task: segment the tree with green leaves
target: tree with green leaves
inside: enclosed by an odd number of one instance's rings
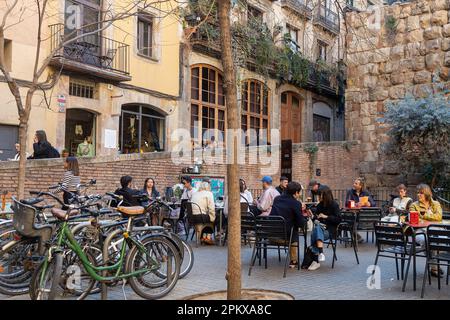
[[[398,162],[399,168],[406,174],[422,174],[423,178],[433,187],[444,182],[449,176],[450,152],[450,100],[447,92],[441,91],[435,93],[430,93],[426,98],[416,98],[411,95],[397,102],[391,102],[386,105],[386,110],[382,117],[378,120],[389,127],[387,134],[391,140],[382,146],[382,150],[389,158]]]

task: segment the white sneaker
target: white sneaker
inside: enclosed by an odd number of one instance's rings
[[[324,262],[326,259],[325,255],[322,253],[320,253],[318,257],[318,261],[320,262]]]
[[[320,267],[320,263],[319,263],[315,261],[313,261],[309,267],[308,269],[309,271],[313,271],[319,269]]]

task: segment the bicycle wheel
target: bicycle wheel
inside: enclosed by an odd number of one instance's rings
[[[174,233],[170,233],[170,239],[174,241],[179,250],[181,261],[179,280],[185,277],[191,270],[193,266],[194,262],[194,255],[193,250],[189,243],[188,243],[182,239],[177,235]]]
[[[63,264],[63,257],[62,253],[57,253],[52,257],[50,261],[44,260],[34,273],[31,281],[30,290],[30,296],[32,300],[54,300],[56,296],[57,290],[59,286]]]
[[[141,245],[145,248],[144,252],[139,250],[138,246],[134,246],[131,250],[127,258],[126,265],[126,273],[136,272],[143,269],[150,269],[149,271],[129,278],[130,285],[136,294],[146,299],[158,299],[168,294],[174,287],[179,277],[180,267],[180,256],[177,249],[172,242],[163,237],[155,236],[150,236],[141,240]]]

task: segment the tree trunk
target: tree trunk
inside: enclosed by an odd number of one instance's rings
[[[241,235],[239,177],[239,167],[237,161],[238,141],[227,141],[227,148],[233,147],[233,157],[231,164],[227,164],[227,176],[228,206],[229,210],[228,217],[228,260],[227,283],[227,299],[232,300],[240,300],[241,296]],[[230,0],[218,0],[218,9],[221,38],[222,62],[224,70],[224,85],[227,107],[227,127],[229,131],[231,129],[240,130],[240,123],[238,115],[237,87],[235,70],[233,61],[231,43],[230,18],[230,13],[231,5]],[[229,142],[233,142],[232,146]]]
[[[34,90],[30,89],[27,93],[25,104],[25,108],[19,112],[19,132],[20,154],[18,178],[18,195],[19,199],[23,199],[25,194],[26,165],[26,156],[27,144],[28,128],[28,124],[31,108],[32,98],[34,94]]]

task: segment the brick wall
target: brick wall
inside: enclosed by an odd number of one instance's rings
[[[79,159],[81,179],[83,183],[96,178],[97,184],[90,190],[94,193],[102,193],[114,190],[119,187],[119,180],[122,175],[131,175],[137,187],[142,188],[145,178],[152,177],[156,180],[157,188],[163,192],[166,186],[171,186],[177,182],[185,164],[173,164],[169,153],[150,153],[146,154],[121,155],[114,157],[98,157],[90,159]],[[322,172],[321,177],[317,177],[322,182],[334,188],[346,188],[350,186],[354,178],[358,174],[356,170],[357,164],[358,145],[354,143],[333,142],[329,143],[318,143],[319,149],[314,168],[320,168]],[[64,172],[62,159],[52,159],[48,160],[36,160],[28,161],[26,175],[26,192],[33,190],[44,190],[60,181]],[[309,156],[303,149],[305,144],[298,144],[293,146],[293,179],[305,185],[309,182]],[[17,186],[18,162],[0,162],[0,191],[7,190],[10,195],[16,193]],[[262,166],[255,164],[248,164],[248,156],[245,164],[240,166],[241,174],[251,189],[260,189],[261,170]],[[202,175],[217,176],[226,176],[226,164],[210,164],[203,166]],[[272,175],[274,182],[278,184],[279,168],[277,173]]]

